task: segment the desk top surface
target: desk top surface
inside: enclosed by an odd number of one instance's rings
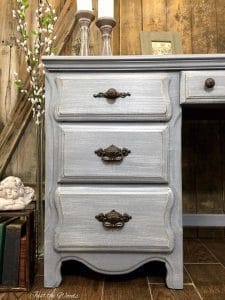
[[[167,71],[197,70],[225,70],[225,54],[194,54],[192,55],[189,54],[185,55],[167,55],[155,56],[151,55],[113,56],[43,56],[43,61],[47,70],[51,72],[63,71],[67,72],[74,71],[123,71],[133,71],[137,70],[150,71],[155,71],[162,70]]]

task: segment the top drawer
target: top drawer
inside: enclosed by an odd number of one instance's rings
[[[158,121],[163,120],[168,120],[171,116],[171,107],[169,93],[170,78],[168,74],[162,73],[156,73],[152,74],[146,73],[102,73],[98,74],[92,73],[78,73],[74,74],[63,74],[56,77],[57,92],[55,110],[55,116],[57,120],[68,121],[78,121],[111,120],[109,121],[118,120],[122,121],[133,120],[154,120]],[[124,97],[118,97],[114,99],[106,98],[100,94],[99,97],[95,97],[100,93],[104,93],[113,88],[120,93],[125,93]]]
[[[213,103],[211,104],[225,103],[225,71],[221,71],[190,71],[182,72],[181,81],[181,103],[189,104]]]

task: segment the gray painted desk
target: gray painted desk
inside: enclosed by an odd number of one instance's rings
[[[122,274],[130,272],[148,261],[157,260],[165,262],[167,273],[166,281],[168,287],[178,289],[183,288],[183,273],[181,155],[181,105],[196,104],[221,104],[225,102],[225,55],[155,56],[76,57],[44,57],[46,71],[46,211],[45,234],[45,287],[57,287],[61,281],[60,269],[62,261],[72,259],[79,261],[96,271],[108,274]],[[188,216],[184,216],[184,224],[190,224],[193,220]]]

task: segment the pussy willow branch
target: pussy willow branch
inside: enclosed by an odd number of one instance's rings
[[[29,6],[29,0],[16,0],[17,9],[13,11],[13,15],[17,20],[18,23],[17,28],[18,36],[17,41],[17,45],[23,50],[27,67],[26,70],[29,75],[30,80],[29,83],[29,87],[25,89],[24,84],[18,77],[18,73],[14,73],[16,78],[15,82],[21,93],[27,94],[27,99],[32,103],[33,117],[37,125],[41,123],[43,117],[45,94],[43,76],[45,72],[44,67],[41,61],[41,55],[53,55],[55,51],[52,45],[55,38],[53,34],[54,25],[57,19],[55,10],[51,4],[47,0],[41,1],[39,7],[36,9],[35,14],[36,27],[31,30],[28,35],[27,24],[25,18],[27,10]],[[29,42],[32,38],[33,35],[35,38],[32,47]],[[30,92],[28,93],[28,88]]]

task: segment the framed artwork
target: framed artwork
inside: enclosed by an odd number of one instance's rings
[[[151,54],[154,55],[165,55],[176,54],[180,54],[182,53],[182,49],[181,34],[178,32],[145,32],[143,30],[140,34],[141,46],[142,54],[145,55]]]

